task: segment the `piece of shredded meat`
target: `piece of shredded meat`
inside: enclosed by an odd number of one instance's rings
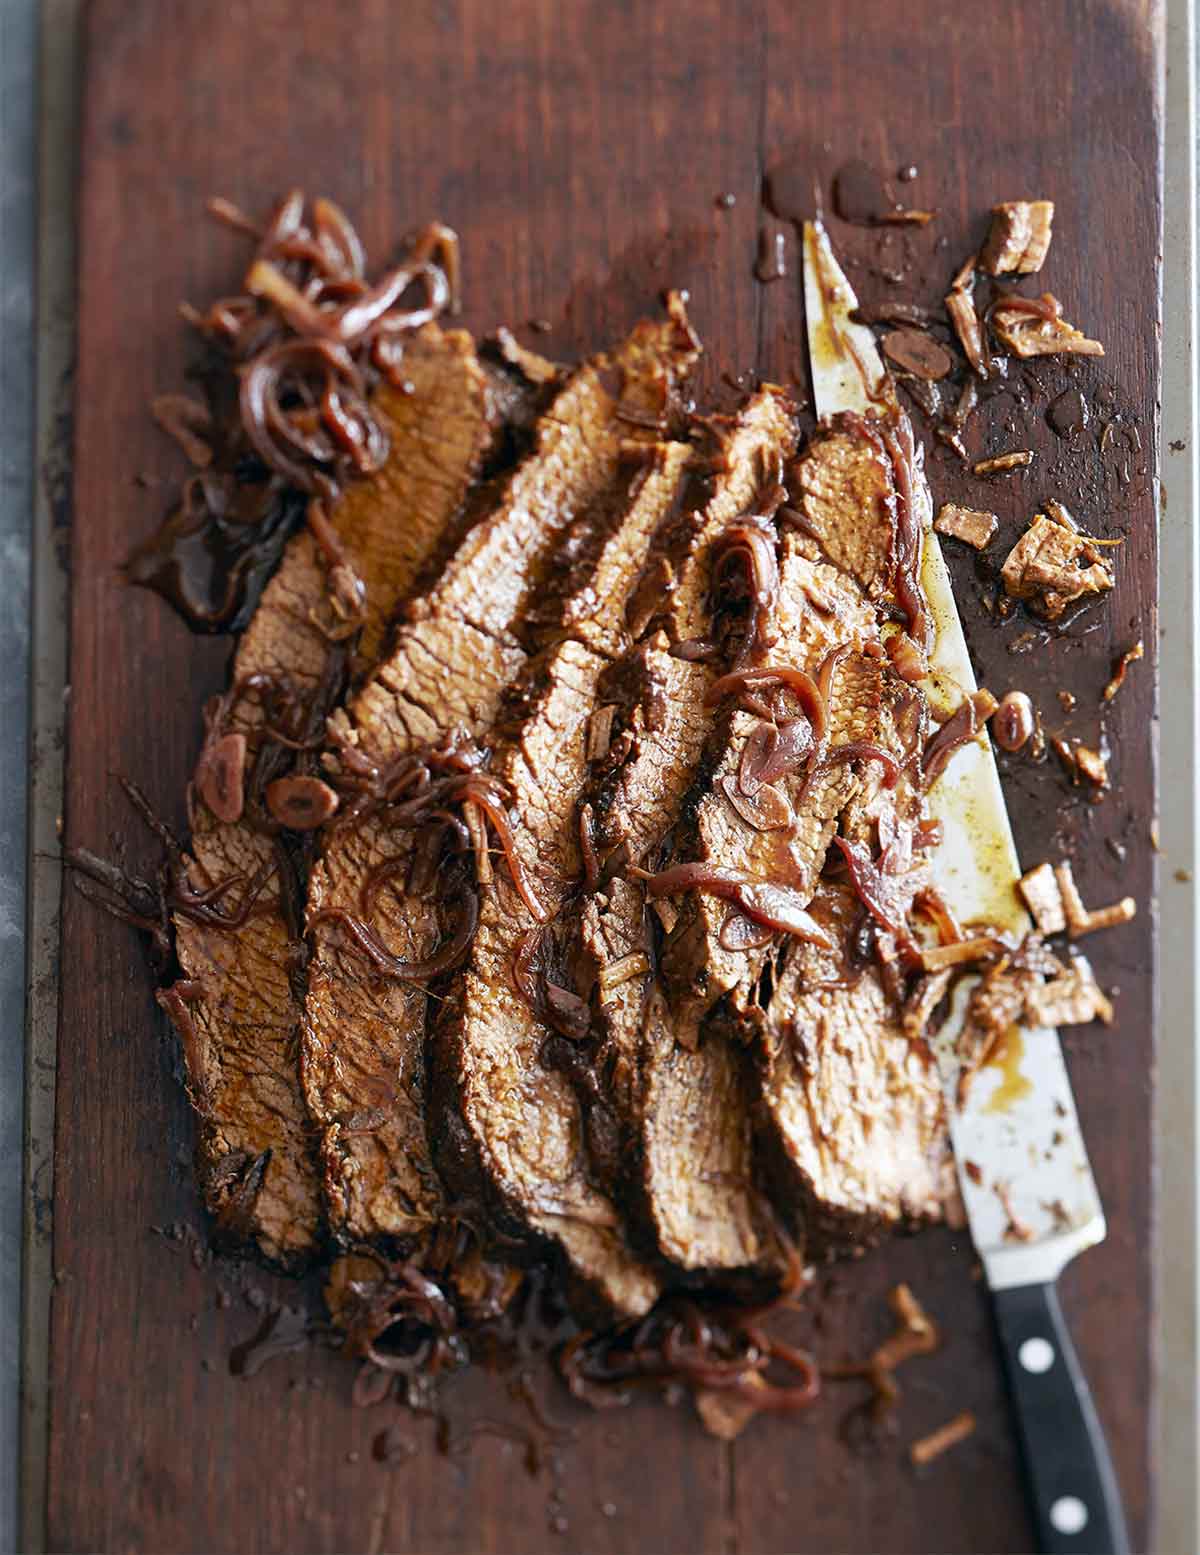
[[[1069,604],[1087,595],[1105,592],[1114,586],[1114,575],[1108,563],[1100,559],[1096,547],[1106,543],[1066,527],[1039,513],[1010,552],[1001,569],[1002,584],[1010,597],[1030,602],[1033,608],[1050,620],[1059,618]]]
[[[974,279],[978,256],[972,254],[958,271],[944,300],[947,312],[966,357],[972,368],[980,377],[988,377],[988,361],[984,330],[973,299]]]
[[[1048,861],[1044,861],[1034,869],[1026,873],[1019,882],[1019,889],[1039,931],[1044,937],[1065,931],[1067,922],[1063,900],[1053,868]]]
[[[998,339],[1015,355],[1022,358],[1061,354],[1104,356],[1104,347],[1100,342],[1090,339],[1063,318],[1060,301],[1048,292],[1037,299],[1008,292],[995,302],[989,312],[991,326]]]
[[[1065,861],[1054,869],[1065,912],[1069,937],[1076,939],[1093,932],[1130,921],[1136,914],[1136,904],[1133,898],[1127,896],[1104,908],[1088,910],[1083,902],[1070,863]]]
[[[1040,269],[1050,245],[1054,203],[1046,200],[1024,201],[1003,202],[993,207],[991,227],[979,260],[980,268],[992,276],[1007,274],[1031,274]]]
[[[910,1461],[917,1467],[924,1467],[973,1434],[976,1429],[976,1418],[971,1411],[963,1411],[941,1427],[913,1442],[909,1449]]]
[[[999,521],[996,515],[989,511],[971,509],[952,503],[942,505],[934,524],[935,530],[940,534],[958,539],[978,550],[983,550],[994,537]]]

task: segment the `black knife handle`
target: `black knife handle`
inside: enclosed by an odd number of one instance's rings
[[[1130,1547],[1116,1477],[1092,1399],[1064,1322],[1054,1284],[1035,1284],[993,1291],[994,1307],[1008,1380],[1015,1408],[1042,1555],[1128,1555]]]

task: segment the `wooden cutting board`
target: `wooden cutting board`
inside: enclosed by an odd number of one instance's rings
[[[1093,421],[1073,443],[1058,439],[1043,416],[1049,394],[1076,380],[1051,366],[987,448],[1033,447],[1034,466],[982,492],[943,448],[932,456],[934,494],[996,507],[1009,540],[1044,499],[1058,494],[1101,534],[1123,534],[1116,591],[1059,638],[986,616],[991,587],[972,556],[953,557],[979,676],[996,691],[1031,686],[1050,728],[1092,739],[1112,657],[1140,635],[1149,652],[1105,716],[1116,787],[1095,807],[1051,765],[1008,762],[1008,793],[1027,862],[1077,843],[1081,883],[1090,901],[1132,892],[1144,908],[1134,926],[1093,945],[1102,981],[1120,986],[1117,1024],[1067,1037],[1073,1079],[1110,1223],[1109,1239],[1064,1277],[1064,1302],[1113,1446],[1136,1548],[1148,1543],[1152,1196],[1154,683],[1162,15],[1156,0],[1017,0],[986,8],[945,0],[798,5],[779,0],[405,0],[94,0],[85,83],[66,842],[101,849],[124,837],[134,860],[151,857],[109,773],[130,775],[175,823],[198,740],[200,702],[223,684],[229,643],[193,638],[156,597],[123,588],[116,565],[157,520],[167,488],[136,485],[135,476],[180,474],[145,408],[154,392],[178,387],[188,345],[175,305],[234,288],[245,255],[235,239],[202,218],[203,197],[217,191],[255,212],[296,183],[342,202],[381,262],[407,229],[437,216],[463,235],[468,326],[550,322],[530,343],[566,359],[611,341],[669,285],[686,286],[706,349],[700,396],[731,396],[724,374],[804,381],[798,276],[764,286],[753,278],[763,172],[783,157],[806,159],[817,181],[854,155],[889,173],[914,165],[904,199],[939,212],[926,232],[898,237],[832,224],[865,297],[887,290],[935,302],[1000,198],[1051,196],[1059,209],[1045,282],[1108,354],[1080,371]],[[732,1446],[704,1437],[688,1410],[646,1403],[597,1417],[553,1401],[580,1434],[531,1477],[514,1443],[489,1436],[443,1457],[425,1420],[405,1426],[416,1452],[392,1467],[372,1461],[371,1442],[396,1414],[351,1407],[348,1367],[325,1351],[283,1356],[251,1380],[230,1375],[229,1353],[258,1323],[237,1282],[190,1254],[178,1227],[201,1226],[189,1173],[191,1122],[139,945],[68,890],[62,925],[46,1538],[52,1550],[684,1552],[1027,1550],[1031,1537],[987,1313],[967,1237],[944,1230],[892,1243],[835,1272],[816,1342],[827,1360],[863,1354],[889,1330],[882,1293],[905,1278],[945,1330],[941,1352],[909,1364],[891,1434],[848,1445],[838,1427],[859,1392],[844,1384],[801,1420],[761,1421]],[[966,1407],[978,1416],[976,1435],[923,1473],[908,1467],[906,1444]]]

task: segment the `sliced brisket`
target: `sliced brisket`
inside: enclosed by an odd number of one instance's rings
[[[554,938],[556,929],[540,924],[501,869],[481,887],[480,919],[467,968],[454,982],[435,1028],[435,1059],[450,1115],[461,1120],[461,1132],[437,1156],[449,1184],[461,1194],[484,1198],[493,1219],[559,1244],[573,1274],[611,1311],[626,1317],[644,1314],[658,1295],[658,1279],[630,1252],[618,1208],[593,1180],[591,1158],[608,1147],[599,1113],[606,1103],[599,1090],[578,1092],[571,1037],[553,1036],[545,1017],[514,985],[514,966],[530,935]],[[494,739],[490,773],[507,787],[519,825],[515,837],[520,861],[548,915],[558,916],[584,873],[576,801],[587,773],[590,724],[602,675],[624,647],[623,606],[641,571],[652,537],[676,501],[690,448],[675,442],[658,448],[655,465],[637,477],[628,508],[563,612],[569,635],[528,664],[513,710]],[[560,996],[557,984],[534,991],[535,1002]],[[557,959],[547,945],[541,958]]]
[[[695,339],[678,309],[669,322],[641,325],[617,352],[585,363],[564,385],[535,429],[531,453],[501,489],[498,506],[470,532],[435,584],[410,606],[379,671],[330,727],[347,760],[382,770],[442,743],[485,737],[564,589],[571,590],[573,569],[621,516],[633,472],[622,451],[630,441],[653,441],[636,423],[655,422],[670,409],[677,383],[695,359]],[[431,1166],[425,1116],[425,990],[421,984],[377,976],[334,920],[316,923],[302,1038],[302,1074],[309,1111],[318,1131],[328,1212],[335,1235],[348,1242],[381,1236],[410,1243],[437,1219],[444,1205],[441,1188]],[[393,824],[385,811],[330,833],[309,894],[310,921],[331,911],[366,917],[385,952],[406,961],[429,957],[448,929],[436,893],[418,889],[411,874],[416,839]],[[370,904],[363,898],[383,870],[391,882]]]
[[[219,710],[193,793],[191,883],[200,892],[236,880],[219,902],[226,914],[254,900],[236,931],[180,913],[174,921],[183,979],[162,998],[183,1038],[189,1089],[199,1117],[198,1163],[207,1205],[222,1230],[250,1241],[272,1260],[295,1264],[312,1251],[320,1230],[319,1189],[296,1064],[296,1032],[304,983],[301,944],[305,849],[283,835],[264,807],[264,788],[291,767],[296,753],[277,737],[280,721],[292,741],[312,745],[349,666],[348,643],[331,642],[327,567],[310,531],[294,537],[237,649],[229,697]],[[391,439],[390,458],[376,475],[348,487],[331,515],[342,549],[365,589],[365,618],[359,647],[366,656],[376,651],[394,607],[438,548],[491,444],[497,427],[492,401],[469,336],[429,325],[411,339],[404,355],[405,392],[384,383],[373,404]],[[214,785],[212,750],[222,740],[226,794]],[[244,739],[244,779],[235,771],[241,750],[237,737]],[[210,810],[205,797],[214,798],[226,819]]]
[[[833,950],[793,942],[786,949],[761,1036],[762,1130],[776,1191],[806,1225],[812,1250],[840,1246],[874,1227],[938,1218],[954,1178],[941,1085],[932,1053],[904,1031],[895,1002],[887,996],[878,965],[861,963],[853,946],[863,918],[857,898],[844,887],[822,885],[810,911],[828,930]]]
[[[844,979],[848,938],[865,930],[861,908],[849,926],[828,918],[829,889],[820,884],[828,850],[839,832],[874,857],[877,839],[922,817],[918,755],[929,728],[923,704],[883,654],[879,630],[892,598],[897,506],[893,467],[851,419],[815,441],[792,472],[805,524],[780,538],[777,595],[768,645],[746,658],[743,667],[791,666],[821,680],[826,728],[810,757],[763,789],[745,793],[756,740],[769,750],[804,709],[786,685],[750,687],[760,705],[753,713],[734,706],[716,719],[697,781],[673,835],[672,863],[698,864],[788,886],[798,903],[823,902],[816,926],[838,931],[833,951],[759,931],[717,895],[694,890],[678,897],[661,956],[663,982],[672,1011],[661,1027],[662,1073],[690,1065],[670,1042],[719,1046],[719,1032],[756,1040],[763,1053],[759,1117],[772,1189],[793,1230],[830,1237],[871,1215],[879,1222],[936,1213],[942,1184],[932,1187],[946,1146],[937,1075],[924,1060],[910,1065],[894,992],[889,1003],[878,967],[855,965],[853,989],[809,989],[839,956]],[[836,1115],[854,1073],[868,1114],[888,1095],[897,1139],[880,1144],[878,1161],[861,1163],[858,1177],[822,1138],[801,1139],[804,1121]],[[694,1094],[679,1085],[663,1094],[661,1127],[677,1135],[688,1109],[700,1110]],[[882,957],[895,949],[882,927],[870,924]],[[809,1056],[807,1070],[792,1060],[800,1049]],[[842,1144],[856,1127],[851,1109]],[[677,1151],[697,1147],[694,1133]]]
[[[600,1038],[595,1060],[622,1123],[627,1176],[652,1244],[683,1270],[740,1268],[770,1256],[771,1241],[751,1183],[750,1128],[741,1056],[719,1039],[691,1051],[679,1045],[651,970],[621,976],[628,955],[652,957],[654,946],[642,890],[616,878],[585,905],[581,919],[582,950],[598,988]],[[599,855],[646,859],[651,849],[661,851],[695,776],[713,719],[705,699],[720,670],[707,659],[677,656],[712,631],[711,591],[713,542],[771,488],[796,445],[790,405],[780,392],[764,388],[721,433],[721,460],[708,500],[685,509],[656,546],[646,572],[651,602],[640,641],[612,679],[611,692],[621,710],[609,755],[588,790]]]

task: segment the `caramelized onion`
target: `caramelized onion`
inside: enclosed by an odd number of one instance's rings
[[[833,767],[855,761],[871,761],[879,763],[884,769],[884,786],[891,789],[899,778],[900,766],[895,757],[883,747],[871,741],[862,740],[849,742],[823,751],[813,766],[806,780],[806,789]]]
[[[755,775],[758,785],[769,785],[797,769],[811,755],[814,748],[814,734],[812,726],[805,717],[789,720],[778,725],[775,739]]]
[[[426,982],[455,967],[470,946],[478,921],[480,903],[474,890],[464,890],[461,899],[461,914],[453,934],[442,943],[431,956],[420,960],[406,961],[391,954],[379,940],[372,927],[361,919],[341,909],[326,909],[313,916],[308,925],[310,932],[325,922],[340,926],[353,943],[379,973],[389,979],[404,982]]]
[[[771,619],[778,597],[779,575],[775,546],[775,530],[767,519],[755,516],[741,519],[728,527],[714,544],[712,569],[714,593],[718,591],[723,574],[734,563],[742,565],[746,571],[749,615],[744,639],[734,664],[741,665],[751,654],[764,652],[778,636],[777,630],[772,636]]]
[[[740,952],[760,949],[770,943],[773,937],[773,931],[764,925],[756,923],[740,911],[733,909],[727,914],[718,936],[721,947],[729,952]]]
[[[468,779],[463,796],[465,802],[477,805],[486,815],[501,844],[514,886],[531,915],[540,923],[548,922],[552,915],[538,899],[532,883],[517,853],[515,839],[504,807],[498,801],[492,788],[477,780]]]
[[[774,686],[784,686],[796,696],[811,724],[815,740],[819,743],[825,736],[827,719],[825,701],[817,683],[806,671],[790,665],[779,665],[735,670],[717,680],[710,689],[705,698],[706,705],[712,706],[731,695]]]
[[[807,898],[793,888],[751,876],[743,871],[697,863],[683,863],[654,874],[638,869],[629,871],[643,881],[651,898],[694,890],[722,897],[732,902],[748,917],[765,927],[788,934],[827,949],[833,948],[825,932],[807,911]]]
[[[419,234],[405,260],[372,285],[365,281],[363,248],[346,216],[328,200],[315,200],[306,225],[304,195],[294,190],[284,199],[262,231],[226,201],[211,201],[209,211],[238,231],[260,237],[240,296],[221,299],[203,316],[189,309],[188,316],[208,339],[226,352],[241,375],[240,405],[242,430],[249,444],[269,468],[301,490],[331,492],[346,474],[378,469],[387,455],[387,434],[369,406],[367,374],[397,367],[400,337],[457,305],[458,270],[457,239],[449,229],[435,224]],[[414,287],[421,294],[405,303]]]
[[[811,1355],[772,1336],[750,1320],[751,1310],[732,1307],[702,1307],[699,1302],[676,1296],[665,1300],[637,1325],[598,1334],[580,1334],[565,1345],[558,1357],[559,1368],[573,1396],[599,1409],[627,1404],[635,1388],[684,1384],[700,1395],[712,1391],[732,1394],[746,1405],[747,1418],[758,1412],[791,1412],[810,1406],[819,1395],[819,1373]],[[766,1373],[774,1362],[784,1366],[797,1380],[789,1384],[772,1382]]]
[[[856,895],[880,926],[896,936],[897,941],[906,945],[911,943],[907,922],[908,907],[911,900],[911,890],[906,890],[903,875],[890,872],[873,860],[866,846],[837,836],[835,841],[845,860]]]
[[[926,787],[931,786],[944,770],[953,754],[960,748],[974,738],[995,709],[996,703],[988,692],[982,690],[967,696],[955,711],[927,742],[922,759],[922,770]]]
[[[896,493],[895,572],[893,585],[897,600],[906,617],[908,634],[919,649],[928,654],[932,644],[932,624],[920,580],[922,537],[920,517],[915,508],[914,472],[917,456],[911,423],[903,414],[895,422],[884,424],[882,436],[891,461]]]
[[[778,790],[760,781],[752,794],[747,795],[732,774],[726,774],[721,783],[722,790],[732,807],[745,822],[757,831],[764,832],[782,829],[788,825],[792,817],[790,806]]]

